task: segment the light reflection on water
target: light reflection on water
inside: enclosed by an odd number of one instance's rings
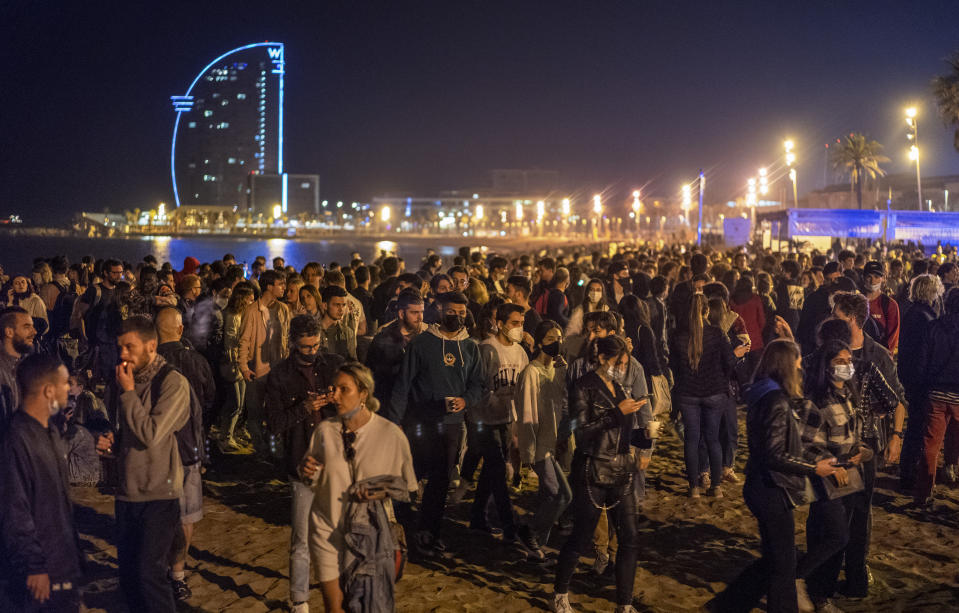
[[[152,254],[161,262],[170,261],[176,269],[181,268],[186,257],[191,256],[203,262],[210,262],[232,252],[239,263],[251,264],[256,256],[262,255],[269,261],[278,256],[298,268],[311,261],[327,264],[333,260],[343,264],[348,263],[352,252],[359,252],[364,261],[371,262],[383,251],[401,256],[407,261],[407,268],[415,270],[429,246],[445,258],[452,258],[461,245],[478,246],[482,239],[458,239],[454,237],[418,237],[406,241],[378,240],[371,238],[337,238],[321,240],[293,240],[281,238],[249,239],[222,237],[207,237],[173,238],[166,236],[150,236],[126,239],[120,238],[100,239],[77,237],[42,237],[4,236],[0,242],[0,263],[6,271],[29,272],[34,258],[65,255],[74,263],[85,255],[93,255],[98,258],[116,257],[132,263],[139,262],[146,254]]]

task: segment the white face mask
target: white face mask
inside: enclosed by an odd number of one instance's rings
[[[880,291],[882,286],[882,285],[881,281],[880,283],[872,284],[868,285],[867,287],[871,293]]]
[[[56,399],[51,401],[49,408],[50,415],[51,417],[58,414],[60,411],[60,406]]]
[[[847,381],[851,380],[855,373],[855,369],[853,364],[841,364],[833,366],[832,373],[833,379],[837,381]]]
[[[602,292],[593,290],[588,293],[589,302],[592,304],[598,303],[602,297]]]
[[[607,377],[611,380],[621,384],[625,378],[625,372],[618,368],[614,365],[610,364],[606,370]]]
[[[523,339],[523,331],[522,327],[515,327],[517,328],[512,328],[507,331],[506,335],[509,340],[515,343],[520,343]]]
[[[217,296],[215,299],[215,303],[221,310],[225,309],[229,302],[229,298]]]

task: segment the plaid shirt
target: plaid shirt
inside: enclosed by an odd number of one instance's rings
[[[832,456],[838,459],[850,457],[850,452],[857,448],[861,437],[862,422],[852,400],[852,395],[846,387],[840,389],[831,388],[819,406],[809,402],[809,409],[804,417],[802,439],[805,445],[813,449],[825,450],[825,457]]]

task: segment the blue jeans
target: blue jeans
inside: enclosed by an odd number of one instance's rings
[[[681,412],[685,431],[684,454],[687,476],[691,487],[699,487],[699,469],[705,465],[705,458],[700,457],[700,437],[705,441],[712,482],[715,485],[719,485],[722,476],[723,464],[723,453],[719,438],[721,421],[727,407],[733,401],[727,393],[700,398],[680,397],[673,399]]]
[[[314,495],[310,486],[298,480],[291,481],[292,505],[290,557],[290,595],[293,603],[309,601],[310,561],[310,553],[308,540],[310,512]]]
[[[730,468],[734,466],[738,442],[738,413],[735,400],[731,397],[722,411],[719,433],[719,440],[722,450],[722,469]],[[699,474],[710,470],[708,461],[709,457],[705,441],[701,435],[699,445],[700,459]]]
[[[537,508],[530,523],[530,528],[540,544],[546,545],[552,528],[570,503],[572,499],[572,491],[562,470],[555,456],[550,456],[533,464],[533,469],[537,476],[539,483]]]

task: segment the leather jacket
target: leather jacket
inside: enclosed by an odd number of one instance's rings
[[[615,399],[599,375],[591,371],[580,378],[572,387],[572,394],[569,405],[569,412],[572,428],[576,437],[577,450],[588,456],[600,459],[610,459],[618,453],[621,446],[621,438],[624,425],[630,433],[635,427],[635,414],[623,415],[616,404]],[[624,397],[629,398],[628,394],[622,389]]]
[[[791,399],[772,379],[762,379],[748,389],[747,433],[749,454],[746,469],[746,480],[759,479],[765,487],[778,487],[784,492],[795,507],[813,502],[809,478],[815,478],[816,460],[829,456],[812,447],[804,447],[801,437],[803,422],[800,413],[805,411],[805,400]]]

